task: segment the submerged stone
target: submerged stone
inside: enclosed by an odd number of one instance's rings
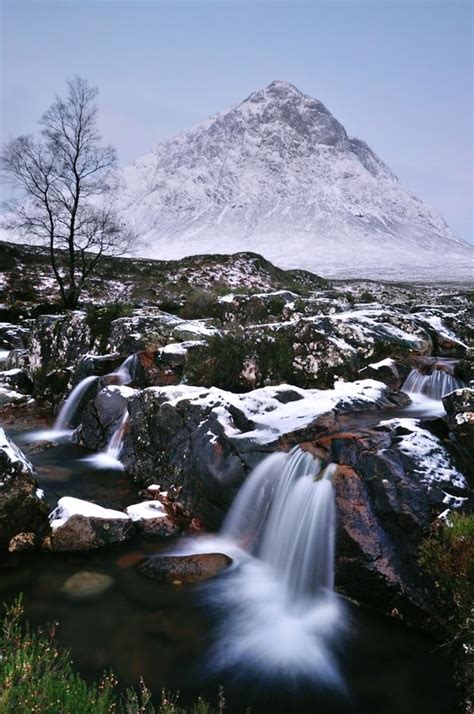
[[[112,577],[102,573],[85,571],[81,571],[73,575],[66,581],[60,591],[71,599],[85,599],[98,596],[107,590],[113,585],[114,581]]]
[[[178,556],[155,556],[146,560],[143,564],[138,566],[139,571],[148,577],[161,581],[169,581],[177,584],[184,583],[190,584],[204,581],[217,576],[232,564],[232,559],[228,556],[221,553],[206,553],[201,554]]]

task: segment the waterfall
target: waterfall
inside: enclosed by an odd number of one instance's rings
[[[293,602],[315,595],[321,588],[333,589],[334,579],[335,501],[331,478],[336,467],[332,464],[321,472],[321,464],[309,453],[296,447],[289,454],[277,453],[270,455],[251,473],[234,502],[222,527],[222,535],[272,567]]]
[[[118,425],[114,431],[104,451],[86,457],[82,460],[91,464],[99,469],[115,469],[122,470],[123,466],[119,459],[123,444],[124,437],[129,419],[129,414],[127,408],[125,411]]]
[[[451,392],[464,386],[463,382],[444,369],[440,369],[435,365],[430,374],[424,374],[417,369],[412,369],[402,387],[402,391],[412,394],[419,394],[436,401],[441,401],[442,397]]]
[[[235,564],[222,576],[210,581],[204,588],[203,596],[207,609],[216,619],[205,661],[204,674],[211,673],[213,677],[225,676],[238,684],[274,681],[292,687],[298,682],[345,695],[346,690],[337,655],[341,639],[347,635],[348,620],[345,607],[334,591],[335,501],[332,479],[336,467],[333,463],[322,470],[320,461],[296,446],[289,454],[278,452],[267,456],[249,475],[236,497],[217,537],[194,538],[179,547],[175,554],[215,552],[229,553]]]
[[[121,385],[126,385],[133,381],[133,377],[134,369],[136,358],[136,354],[133,354],[125,359],[123,363],[119,367],[116,371],[110,374],[115,376]]]
[[[60,433],[67,432],[71,427],[71,423],[80,405],[82,399],[86,391],[93,381],[99,378],[95,376],[88,376],[81,381],[70,393],[60,410],[53,427],[53,433]]]

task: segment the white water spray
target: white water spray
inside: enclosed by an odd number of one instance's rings
[[[233,504],[222,528],[222,536],[235,542],[271,567],[284,585],[290,599],[294,602],[315,595],[320,588],[333,589],[334,579],[335,501],[331,480],[335,468],[332,464],[322,472],[320,463],[311,454],[295,447],[289,455],[277,453],[266,458],[250,475]]]
[[[463,382],[452,374],[443,369],[436,368],[436,365],[430,374],[424,374],[416,369],[412,370],[403,384],[402,391],[411,394],[419,394],[436,401],[441,401],[442,397],[464,386]]]
[[[133,381],[134,369],[136,358],[136,354],[133,354],[125,359],[123,363],[119,367],[119,368],[110,375],[116,377],[120,385],[124,385],[128,384]]]
[[[122,450],[124,437],[129,419],[129,414],[126,409],[117,427],[114,431],[104,451],[92,455],[82,460],[92,464],[99,469],[108,469],[123,470],[123,466],[119,459]]]
[[[80,405],[83,396],[88,388],[99,377],[93,376],[88,376],[81,381],[70,393],[61,408],[53,426],[53,432],[59,432],[57,433],[67,432],[71,427],[71,423]]]
[[[208,583],[205,590],[206,603],[216,614],[218,621],[210,650],[206,657],[206,672],[237,678],[289,680],[292,684],[301,678],[315,686],[346,691],[334,650],[335,643],[346,629],[347,620],[342,602],[334,593],[335,496],[331,481],[336,467],[332,464],[322,470],[320,462],[296,446],[289,454],[279,452],[266,457],[250,474],[234,501],[218,537],[189,540],[179,552],[226,552],[233,558],[234,564],[225,575]]]

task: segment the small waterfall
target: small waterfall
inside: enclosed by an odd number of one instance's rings
[[[129,420],[129,413],[126,409],[117,427],[114,431],[104,451],[92,455],[82,460],[94,465],[97,469],[117,469],[122,470],[123,466],[119,459],[122,448],[127,425]]]
[[[119,382],[119,384],[124,385],[128,384],[133,381],[134,370],[136,358],[136,354],[133,354],[125,359],[124,361],[115,372],[111,373],[112,375],[116,377]]]
[[[289,454],[277,453],[267,457],[250,475],[235,500],[223,525],[222,534],[270,566],[280,579],[293,602],[315,595],[321,588],[332,590],[334,582],[335,502],[331,478],[336,467],[332,464],[322,471],[320,463],[309,453],[295,447]]]
[[[442,397],[451,392],[464,386],[464,383],[450,372],[440,368],[435,365],[430,374],[423,374],[419,369],[412,369],[402,387],[402,391],[411,394],[419,394],[436,401],[441,401]]]
[[[80,405],[83,396],[88,388],[99,377],[93,376],[88,376],[81,381],[70,393],[60,410],[53,427],[53,432],[66,432],[71,429],[71,423]]]
[[[204,594],[208,609],[216,614],[216,624],[206,656],[205,670],[216,676],[224,675],[242,686],[244,682],[286,682],[288,686],[313,686],[345,695],[346,690],[337,655],[341,640],[345,636],[348,620],[342,600],[334,593],[335,497],[331,482],[336,466],[331,464],[325,468],[309,453],[296,447],[288,454],[279,452],[268,456],[253,470],[240,490],[225,520],[219,537],[190,540],[184,547],[186,552],[226,552],[234,559],[234,565],[224,576],[208,582]]]

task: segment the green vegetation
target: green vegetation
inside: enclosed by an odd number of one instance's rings
[[[449,638],[447,645],[459,661],[462,678],[466,687],[468,700],[466,712],[474,703],[474,514],[450,514],[447,523],[439,526],[421,545],[419,562],[423,568],[434,580],[437,589],[440,607],[439,611]]]
[[[214,289],[214,285],[212,290],[203,289],[198,287],[189,289],[185,302],[179,312],[179,316],[184,319],[192,319],[219,317],[221,312],[217,297],[219,290]]]
[[[128,304],[119,302],[103,307],[97,307],[93,305],[86,306],[86,321],[91,331],[93,342],[97,342],[100,351],[105,351],[107,346],[112,322],[118,318],[131,316],[133,312],[132,306]]]
[[[298,385],[298,376],[293,367],[293,345],[289,336],[282,334],[268,335],[263,337],[239,332],[212,336],[205,347],[190,353],[186,367],[186,375],[189,382],[196,385],[208,387],[213,386],[236,392],[241,392],[265,385],[287,382]]]
[[[224,697],[220,695],[217,708],[212,707],[201,699],[189,707],[179,705],[177,697],[163,692],[159,703],[154,706],[150,692],[142,681],[138,689],[129,689],[122,693],[118,693],[118,683],[112,673],[105,674],[98,684],[88,684],[74,671],[68,652],[60,648],[54,639],[54,629],[33,631],[28,625],[22,623],[23,608],[20,597],[13,606],[7,608],[0,632],[0,714],[222,714],[225,704]]]

